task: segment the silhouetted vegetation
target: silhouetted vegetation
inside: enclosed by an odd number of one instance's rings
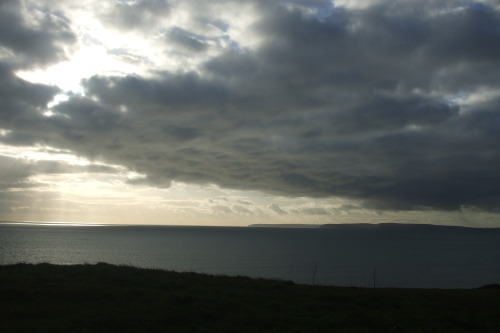
[[[191,273],[181,273],[104,264],[67,266],[18,264],[0,267],[0,332],[290,332],[500,332],[500,290],[462,290],[385,289],[349,288],[299,285],[284,281],[206,275]]]
[[[479,287],[479,289],[500,289],[500,285],[498,284],[489,284]]]

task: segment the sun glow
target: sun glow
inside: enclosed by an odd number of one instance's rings
[[[45,161],[60,161],[72,165],[76,165],[83,166],[93,164],[89,160],[72,154],[70,150],[57,149],[45,146],[16,147],[0,145],[0,155],[21,159],[28,162]]]
[[[127,63],[108,53],[106,49],[102,46],[96,45],[83,46],[71,59],[71,60],[54,65],[46,69],[41,69],[33,71],[22,71],[15,73],[20,77],[25,80],[36,83],[41,83],[56,86],[67,92],[83,93],[81,86],[81,79],[89,77],[93,75],[121,75],[138,72],[139,68],[133,64]]]
[[[151,56],[157,56],[151,39],[144,38],[133,33],[126,33],[117,31],[104,26],[95,15],[88,15],[88,12],[78,6],[69,6],[73,29],[78,44],[66,52],[66,61],[40,68],[19,71],[15,74],[29,82],[46,84],[56,86],[66,92],[83,93],[80,80],[96,75],[124,75],[133,73],[142,75],[146,73],[144,61],[149,65]]]

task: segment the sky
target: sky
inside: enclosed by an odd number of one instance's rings
[[[500,3],[496,0],[471,1],[461,0],[306,0],[210,0],[123,0],[109,1],[1,0],[0,5],[0,220],[96,223],[241,226],[256,223],[425,223],[500,228]]]

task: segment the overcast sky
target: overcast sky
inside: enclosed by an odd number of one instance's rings
[[[135,0],[108,1],[2,0],[0,4],[0,216],[1,220],[153,224],[244,225],[251,223],[318,223],[389,222],[426,223],[500,227],[500,5],[497,0],[469,1],[463,0],[309,0],[277,1],[261,0]]]

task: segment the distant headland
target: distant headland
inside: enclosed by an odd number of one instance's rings
[[[455,226],[446,225],[424,224],[394,223],[380,223],[376,224],[370,223],[349,223],[347,224],[251,224],[247,226],[249,227],[276,228],[324,228],[333,229],[350,230],[348,229],[357,230],[377,229],[394,230],[467,230],[500,230],[500,228],[483,228],[477,227]]]

